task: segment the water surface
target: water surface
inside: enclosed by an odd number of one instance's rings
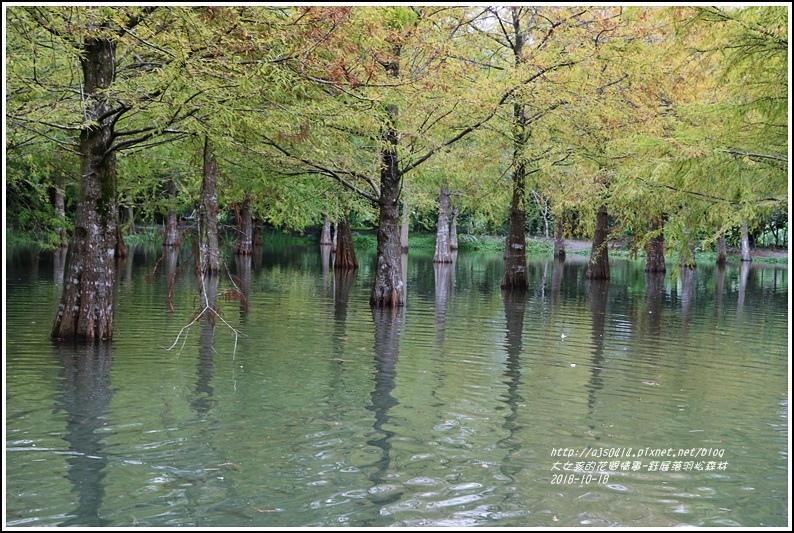
[[[229,271],[207,294],[216,294],[220,313],[213,326],[203,316],[186,328],[202,306],[188,255],[159,258],[159,249],[139,248],[119,266],[113,343],[92,349],[51,343],[49,333],[62,289],[63,257],[12,249],[6,258],[6,526],[278,526],[785,526],[788,522],[788,269],[755,264],[718,269],[706,264],[679,277],[644,275],[642,262],[613,260],[611,282],[585,281],[585,258],[573,255],[562,265],[543,257],[529,260],[531,290],[521,297],[500,292],[501,256],[460,253],[454,265],[433,265],[431,255],[413,251],[406,257],[408,298],[405,310],[373,311],[368,304],[375,255],[359,250],[360,270],[349,274],[335,273],[317,246],[270,246],[246,261],[227,256]]]

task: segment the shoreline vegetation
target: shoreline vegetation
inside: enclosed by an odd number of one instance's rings
[[[504,236],[459,234],[459,251],[464,252],[495,253],[504,252]],[[754,262],[766,264],[788,264],[788,247],[753,247],[750,252]],[[302,233],[268,229],[263,234],[264,240],[287,240],[309,244],[318,244],[319,232],[311,230]],[[126,246],[150,244],[160,244],[162,228],[147,227],[138,228],[135,233],[124,236]],[[19,246],[43,250],[52,249],[41,244],[33,234],[6,229],[6,247]],[[526,236],[527,255],[553,255],[554,240],[550,238]],[[644,260],[644,253],[641,249],[634,258],[630,243],[623,239],[610,241],[609,257],[629,259]],[[434,251],[436,237],[435,233],[417,233],[409,235],[409,250]],[[368,249],[376,249],[377,245],[375,230],[367,229],[353,230],[353,243],[355,248]],[[565,239],[565,249],[567,253],[587,257],[591,254],[592,241],[584,239]],[[713,250],[697,250],[697,263],[714,263],[716,254]],[[741,261],[741,249],[737,247],[728,247],[728,261],[732,263]],[[671,260],[677,259],[677,254],[668,251],[665,255]],[[233,237],[225,239],[225,245],[234,246],[234,240]]]

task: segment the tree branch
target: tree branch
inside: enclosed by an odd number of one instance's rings
[[[307,174],[320,174],[334,179],[344,186],[376,204],[378,203],[380,195],[380,189],[370,177],[348,171],[340,171],[329,168],[293,154],[286,148],[266,136],[261,136],[266,144],[274,148],[289,158],[305,165],[311,169],[305,172]],[[354,178],[366,181],[375,191],[374,195],[362,189],[344,178],[344,175],[348,175]]]
[[[29,122],[42,124],[51,127],[62,130],[69,131],[81,131],[83,128],[80,126],[69,126],[36,119],[29,118],[16,115],[7,115],[7,117],[17,120],[21,122]]]
[[[787,164],[788,160],[786,155],[778,155],[762,154],[747,152],[743,152],[732,150],[721,150],[721,152],[733,155],[741,156],[745,156],[754,159],[768,159],[785,163]]]

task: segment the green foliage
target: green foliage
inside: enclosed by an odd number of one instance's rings
[[[650,217],[665,216],[668,249],[683,249],[691,238],[702,249],[710,249],[721,230],[730,233],[745,219],[758,234],[788,213],[788,6],[582,8],[571,6],[460,7],[392,6],[167,6],[161,7],[15,6],[7,9],[6,222],[13,230],[30,232],[45,245],[54,244],[58,227],[69,229],[80,171],[76,140],[85,127],[80,82],[80,49],[85,39],[112,36],[117,49],[116,78],[105,96],[117,107],[118,204],[133,206],[137,220],[153,224],[171,211],[191,214],[199,198],[201,140],[208,134],[217,148],[220,208],[229,215],[246,199],[255,217],[279,229],[299,231],[350,214],[358,228],[374,227],[384,130],[394,127],[403,184],[401,199],[411,210],[412,246],[430,248],[430,238],[414,239],[413,231],[435,231],[439,186],[448,185],[458,216],[460,249],[497,249],[501,242],[483,237],[503,233],[511,198],[513,169],[518,161],[528,168],[526,210],[535,228],[564,213],[567,236],[591,236],[595,211],[603,202],[612,216],[614,234],[629,237],[640,251],[651,234]],[[56,187],[66,191],[66,220],[54,213],[50,192]],[[518,56],[507,39],[516,21],[526,44]],[[516,129],[515,109],[523,109],[530,119],[526,129]],[[787,222],[774,224],[777,235],[787,235]],[[359,244],[371,246],[374,237],[361,235]],[[399,111],[391,124],[390,106]],[[167,194],[172,179],[177,195]]]

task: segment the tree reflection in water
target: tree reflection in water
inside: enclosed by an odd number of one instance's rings
[[[209,309],[205,310],[200,320],[199,349],[199,359],[197,371],[198,376],[193,396],[189,403],[192,409],[201,417],[205,417],[217,401],[213,398],[214,390],[211,384],[213,376],[213,368],[216,316],[211,310],[216,308],[217,304],[219,277],[215,275],[204,276],[200,297],[202,307],[206,305]]]
[[[437,355],[443,353],[443,348],[446,337],[446,318],[448,303],[450,297],[454,290],[455,276],[455,259],[456,253],[452,253],[452,263],[433,263],[435,286],[435,311],[436,333],[436,345],[438,349]]]
[[[61,409],[66,412],[66,434],[63,439],[69,443],[68,470],[66,475],[78,497],[77,508],[61,526],[107,526],[110,522],[99,515],[105,493],[104,479],[108,458],[105,449],[103,427],[108,423],[104,418],[108,411],[113,392],[110,388],[111,348],[108,342],[89,346],[59,345],[55,346],[55,353],[60,365],[60,391],[56,411]]]
[[[597,392],[603,388],[603,377],[600,375],[603,369],[604,355],[604,337],[606,317],[606,308],[610,283],[609,279],[589,279],[586,284],[588,292],[591,315],[591,341],[592,345],[591,370],[591,375],[586,386],[588,390],[588,410],[591,420],[596,413]],[[597,427],[596,422],[591,422],[590,429],[595,432]],[[596,434],[595,439],[600,441],[600,436]]]
[[[507,459],[501,464],[501,472],[512,479],[527,465],[522,461],[512,463],[509,459],[520,447],[520,443],[513,438],[520,428],[518,424],[519,410],[524,401],[519,391],[521,383],[521,357],[523,350],[523,329],[526,304],[528,297],[527,291],[521,290],[506,291],[502,290],[502,296],[506,325],[506,335],[505,346],[507,353],[507,359],[503,376],[507,389],[503,396],[509,411],[504,417],[503,427],[507,432],[507,436],[500,440],[499,445],[507,449]],[[502,406],[497,406],[497,411],[505,408]]]
[[[375,333],[374,389],[371,395],[371,404],[366,408],[374,413],[374,424],[375,436],[366,443],[381,450],[381,457],[372,465],[376,468],[368,477],[375,486],[385,483],[391,460],[391,440],[395,433],[383,428],[389,423],[389,410],[400,402],[391,394],[396,384],[396,365],[399,354],[399,344],[404,316],[404,307],[381,309],[373,306],[372,311]],[[378,503],[385,504],[399,499],[401,492],[395,494],[388,491],[381,498],[381,493],[375,491],[372,497],[376,498]]]

